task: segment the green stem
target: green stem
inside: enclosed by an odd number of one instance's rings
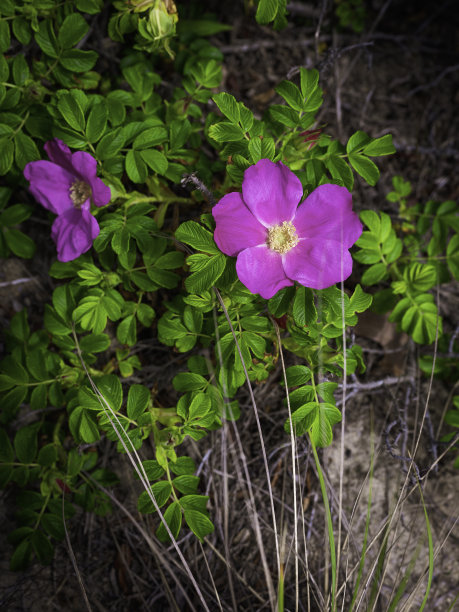
[[[41,509],[34,527],[34,531],[37,529],[41,521],[43,515],[45,511],[50,498],[50,493],[48,493],[45,499],[45,501]]]
[[[332,578],[332,612],[335,612],[337,604],[336,599],[337,582],[336,559],[336,554],[332,520],[329,502],[326,490],[325,482],[321,468],[320,463],[315,444],[310,434],[309,436],[320,485],[323,500],[325,509],[329,544],[331,558]]]

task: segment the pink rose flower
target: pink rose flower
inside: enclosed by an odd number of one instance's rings
[[[28,163],[24,169],[24,176],[30,183],[29,188],[35,199],[47,209],[59,216],[53,222],[51,235],[57,247],[58,259],[63,262],[74,260],[90,249],[100,230],[97,221],[90,211],[91,202],[97,206],[103,206],[109,203],[111,195],[110,189],[97,176],[97,162],[89,153],[78,151],[74,153],[60,140],[55,139],[43,145],[50,161],[41,160]]]
[[[245,171],[242,186],[242,193],[234,192],[225,195],[215,206],[212,211],[216,224],[214,239],[220,250],[230,256],[237,256],[236,268],[239,279],[253,294],[257,293],[266,299],[272,298],[280,289],[297,283],[314,289],[324,289],[348,278],[352,270],[352,259],[348,249],[358,240],[363,229],[358,217],[352,210],[352,196],[345,187],[329,184],[319,186],[298,206],[303,194],[301,182],[292,171],[281,162],[275,163],[267,159],[262,159]]]

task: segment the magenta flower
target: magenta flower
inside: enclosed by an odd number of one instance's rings
[[[104,206],[110,201],[111,195],[110,189],[97,176],[97,162],[89,153],[78,151],[74,153],[59,139],[55,139],[43,145],[50,161],[41,160],[28,163],[24,170],[24,176],[30,183],[29,188],[35,199],[47,209],[59,216],[53,222],[51,235],[57,247],[58,259],[63,262],[74,260],[90,249],[100,230],[97,221],[90,211],[91,202],[97,206]]]
[[[283,288],[297,282],[304,286],[316,289],[327,288],[349,277],[352,270],[352,259],[348,250],[357,240],[362,232],[362,225],[352,209],[352,196],[346,188],[332,184],[320,185],[298,206],[303,194],[302,182],[282,163],[263,159],[245,171],[242,186],[242,193],[234,192],[225,195],[212,210],[216,225],[214,239],[220,250],[229,256],[237,256],[236,268],[239,279],[253,293],[257,293],[267,300]]]

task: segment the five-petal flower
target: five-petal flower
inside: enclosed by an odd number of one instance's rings
[[[352,270],[352,259],[348,250],[362,234],[362,225],[357,216],[352,210],[352,196],[345,187],[329,184],[319,186],[298,206],[303,194],[302,182],[281,162],[274,163],[266,158],[245,170],[241,193],[233,192],[225,195],[212,210],[216,225],[214,236],[215,242],[223,253],[237,257],[236,268],[239,279],[253,293],[257,293],[268,300],[281,289],[297,282],[310,288],[323,289],[348,278]]]
[[[57,247],[58,259],[63,262],[71,261],[90,249],[100,230],[97,221],[90,211],[91,202],[97,206],[103,206],[109,203],[111,195],[110,190],[97,175],[97,162],[89,153],[78,151],[74,153],[59,139],[55,139],[43,145],[50,161],[43,160],[28,163],[24,170],[24,176],[30,183],[29,188],[34,197],[47,209],[58,215],[53,223],[51,235]]]

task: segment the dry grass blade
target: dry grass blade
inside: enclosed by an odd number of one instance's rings
[[[144,488],[153,504],[158,515],[167,532],[193,586],[203,606],[204,610],[210,612],[195,578],[167,523],[162,514],[150,487],[148,478],[138,454],[128,436],[127,439],[131,446],[131,450],[127,447],[124,439],[119,431],[124,431],[120,422],[117,416],[105,398],[100,392],[93,380],[89,372],[83,359],[77,336],[74,329],[72,330],[77,351],[80,361],[93,390],[97,397],[118,438],[126,453]],[[120,429],[116,428],[115,421]]]
[[[231,331],[245,375],[257,425],[261,446],[271,507],[278,571],[280,568],[280,555],[277,529],[273,497],[268,464],[261,426],[255,399],[245,363],[240,348],[236,335],[223,300],[218,289],[214,287],[213,289],[222,308]],[[267,562],[258,517],[249,474],[246,464],[244,460],[243,465],[247,481],[252,511],[252,519],[258,546],[260,553],[272,609],[275,610],[275,593],[273,585],[272,578]],[[236,426],[234,428],[236,437],[240,447],[242,457],[243,455],[242,448]]]

